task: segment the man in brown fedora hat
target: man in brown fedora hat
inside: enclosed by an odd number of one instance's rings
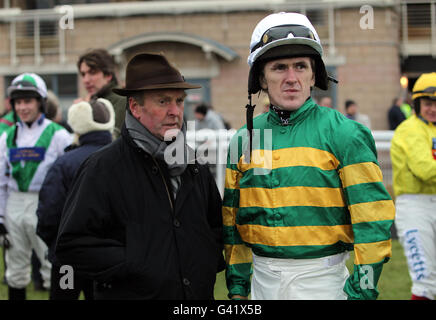
[[[163,54],[137,54],[129,61],[126,71],[126,88],[113,90],[117,93],[127,97],[128,105],[124,126],[119,139],[90,157],[80,168],[64,209],[57,240],[56,257],[61,264],[72,266],[74,271],[95,281],[95,299],[213,299],[216,273],[224,269],[222,235],[221,198],[213,178],[207,168],[194,161],[183,161],[169,164],[165,159],[165,150],[177,144],[186,156],[188,152],[184,137],[186,132],[183,117],[185,90],[200,87],[186,82],[178,70],[171,66]]]

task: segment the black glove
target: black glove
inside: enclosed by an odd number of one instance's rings
[[[0,223],[0,236],[3,235],[9,234],[8,233],[8,232],[6,228],[3,223]]]

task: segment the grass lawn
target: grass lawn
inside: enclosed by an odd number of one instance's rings
[[[379,293],[380,291],[379,299],[384,300],[409,300],[411,295],[410,291],[411,285],[411,281],[407,269],[407,263],[401,246],[397,240],[393,240],[392,257],[388,263],[384,265],[383,271],[378,285]],[[223,300],[227,299],[227,289],[225,283],[224,271],[217,275],[217,279],[215,289],[215,298],[218,300]],[[34,291],[33,284],[29,284],[27,291],[27,300],[48,300],[48,292],[44,292]],[[3,263],[3,259],[0,259],[0,300],[7,300],[7,286],[2,283],[1,282],[4,272]],[[350,258],[347,263],[348,268],[352,271],[353,261],[353,254],[350,254]],[[0,253],[2,254],[1,248]]]

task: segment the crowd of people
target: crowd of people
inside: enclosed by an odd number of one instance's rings
[[[399,124],[403,121],[407,119],[413,114],[412,103],[409,99],[404,99],[401,97],[396,97],[393,99],[392,106],[388,109],[387,115],[389,130],[395,130]],[[344,115],[348,118],[356,121],[364,125],[371,130],[371,120],[368,115],[359,112],[359,108],[357,104],[354,100],[346,99],[344,106]],[[321,96],[317,101],[318,105],[330,108],[335,108],[332,102],[332,98],[329,96]]]
[[[229,299],[339,299],[375,299],[379,296],[378,284],[384,265],[391,257],[391,227],[395,223],[408,260],[412,281],[412,299],[434,299],[436,295],[436,218],[434,214],[436,197],[436,73],[422,74],[412,90],[414,114],[404,115],[402,99],[396,99],[389,113],[395,131],[391,152],[394,176],[395,203],[384,186],[369,118],[359,113],[357,102],[346,100],[344,114],[333,109],[331,98],[326,97],[318,103],[311,97],[313,86],[327,91],[330,79],[323,60],[323,48],[316,30],[304,14],[280,12],[266,16],[255,26],[249,45],[248,103],[246,107],[247,122],[233,137],[229,145],[224,194],[222,198],[208,166],[199,162],[186,142],[184,103],[188,90],[200,88],[197,84],[189,83],[163,54],[139,53],[128,62],[125,73],[125,85],[119,88],[113,58],[104,49],[94,49],[79,56],[77,67],[87,95],[74,101],[66,121],[61,120],[59,109],[49,107],[49,101],[59,105],[49,94],[44,80],[35,73],[22,73],[12,80],[7,89],[9,107],[0,122],[0,232],[5,255],[5,277],[9,300],[24,300],[30,279],[32,251],[40,262],[39,272],[52,300],[76,300],[83,290],[85,299],[202,299],[213,300],[216,274],[225,270]],[[195,108],[196,128],[225,129],[229,126],[209,105],[201,104]],[[63,266],[70,266],[74,272],[74,287],[65,286],[61,279]],[[264,93],[260,114],[255,116],[251,95]],[[169,162],[166,155],[173,150],[182,153],[182,161]],[[354,265],[351,275],[345,264],[350,251],[354,251]]]

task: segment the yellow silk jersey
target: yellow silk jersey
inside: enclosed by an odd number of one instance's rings
[[[436,126],[415,115],[408,119],[402,122],[395,131],[391,144],[391,156],[393,172],[393,182],[394,192],[396,196],[403,194],[436,194]]]

